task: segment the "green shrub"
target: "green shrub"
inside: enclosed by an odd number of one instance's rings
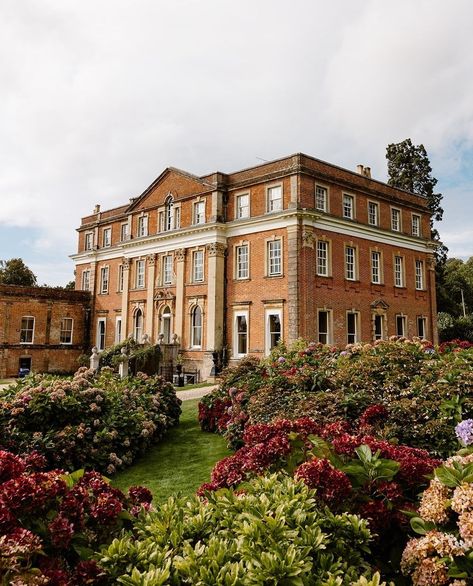
[[[204,503],[196,497],[187,502],[173,496],[155,511],[142,516],[136,524],[135,534],[116,539],[97,558],[99,563],[107,572],[112,583],[132,585],[149,584],[266,585],[329,585],[338,586],[353,584],[377,584],[378,577],[373,577],[368,561],[370,534],[365,522],[353,515],[345,514],[336,515],[319,507],[314,499],[315,493],[303,484],[287,477],[273,475],[256,479],[246,485],[244,491],[237,493],[227,490],[209,493]]]
[[[113,374],[110,369],[103,369],[97,377],[92,371],[83,368],[78,371],[72,379],[65,379],[44,375],[31,376],[4,390],[0,396],[0,445],[18,454],[35,450],[46,456],[50,467],[71,470],[82,468],[94,469],[111,474],[118,469],[131,464],[136,456],[161,438],[168,428],[178,423],[181,402],[176,396],[173,386],[159,377],[150,377],[142,374],[122,380]]]

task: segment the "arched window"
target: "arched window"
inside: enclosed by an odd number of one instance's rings
[[[143,314],[141,309],[137,309],[134,315],[133,330],[133,334],[135,341],[139,343],[142,341],[143,319]]]
[[[169,344],[171,340],[171,311],[169,306],[165,306],[162,311],[161,316],[161,332],[164,336],[162,343]]]
[[[200,306],[195,306],[191,313],[191,347],[202,347],[202,312]]]
[[[174,205],[173,198],[170,194],[165,201],[165,210],[164,229],[167,231],[174,229]]]

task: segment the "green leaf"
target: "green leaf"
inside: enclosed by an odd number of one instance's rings
[[[435,524],[428,522],[424,521],[421,517],[413,517],[410,521],[411,527],[416,534],[424,535],[436,528]]]

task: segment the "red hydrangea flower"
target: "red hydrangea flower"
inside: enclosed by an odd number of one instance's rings
[[[96,500],[96,504],[91,508],[90,515],[102,524],[109,524],[115,520],[118,515],[123,509],[122,502],[110,494],[105,493],[99,495]]]
[[[151,491],[144,487],[140,486],[131,486],[128,491],[129,497],[133,504],[148,504],[148,505],[152,502],[153,498]]]
[[[317,497],[330,506],[336,506],[340,504],[350,496],[352,489],[350,481],[347,475],[341,471],[334,468],[327,459],[321,459],[315,458],[310,461],[304,463],[298,467],[295,473],[296,478],[302,479],[310,488],[316,489],[317,493]]]
[[[48,527],[51,537],[51,541],[54,546],[60,549],[64,549],[68,548],[74,533],[74,528],[72,523],[66,518],[60,514],[48,525]]]
[[[371,532],[378,535],[384,532],[384,534],[391,524],[392,518],[391,512],[383,501],[375,500],[371,500],[361,506],[358,510],[359,515],[368,521]]]
[[[77,586],[82,586],[102,583],[102,579],[104,579],[106,575],[102,569],[97,564],[94,560],[88,560],[86,561],[82,561],[78,563],[73,574],[72,583]]]
[[[367,408],[360,417],[359,420],[360,427],[364,427],[371,426],[377,422],[386,419],[388,415],[388,411],[384,405],[378,404],[377,405],[373,405]]]
[[[19,476],[23,473],[25,469],[25,465],[23,461],[17,456],[9,452],[0,449],[0,484]]]
[[[21,476],[11,479],[0,486],[0,498],[4,503],[12,512],[19,511],[23,514],[29,512],[33,512],[37,513],[42,510],[52,502],[56,497],[61,496],[66,493],[66,484],[60,477],[59,471],[52,471],[50,472],[39,472]]]

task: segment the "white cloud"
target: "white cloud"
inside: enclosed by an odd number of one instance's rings
[[[127,0],[42,0],[5,0],[0,7],[0,52],[9,57],[1,62],[0,127],[0,225],[29,226],[42,230],[31,246],[38,255],[56,249],[58,262],[38,265],[41,281],[53,282],[50,276],[75,248],[75,227],[97,202],[105,208],[120,204],[142,191],[167,165],[179,166],[199,174],[219,170],[230,171],[259,162],[257,156],[268,159],[300,151],[353,168],[357,163],[372,164],[375,176],[384,178],[386,144],[408,137],[425,144],[435,162],[434,175],[446,174],[451,182],[461,170],[461,152],[473,139],[472,89],[473,43],[469,30],[473,15],[473,5],[467,0],[456,0],[455,9],[439,0],[401,0],[397,2],[298,0],[289,6],[281,0],[227,2],[219,0],[142,0],[138,3]]]

